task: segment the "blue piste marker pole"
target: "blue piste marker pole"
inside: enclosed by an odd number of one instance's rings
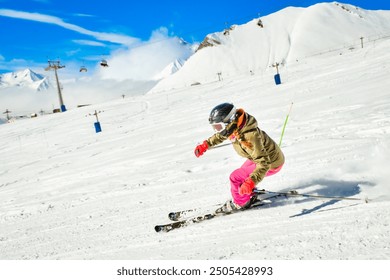
[[[98,117],[98,111],[97,113],[96,109],[94,114],[96,117],[96,122],[94,124],[96,134],[97,133],[101,132],[102,131],[100,123]]]
[[[276,85],[280,85],[281,83],[281,81],[280,74],[275,74],[274,76],[274,80]]]
[[[101,127],[100,122],[95,122],[94,124],[96,133],[98,133],[102,131]]]

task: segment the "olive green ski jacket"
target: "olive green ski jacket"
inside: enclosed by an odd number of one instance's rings
[[[255,118],[242,110],[242,109],[237,110],[238,120],[228,125],[226,129],[220,133],[215,134],[206,140],[209,147],[212,147],[217,145],[228,139],[232,140],[234,149],[239,155],[256,163],[256,167],[250,176],[254,183],[257,184],[264,178],[268,170],[277,168],[284,164],[285,159],[282,151],[272,138],[268,136],[265,132],[258,128],[257,122]]]

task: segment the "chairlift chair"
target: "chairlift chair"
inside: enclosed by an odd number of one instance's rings
[[[87,72],[87,68],[85,66],[81,66],[80,70],[78,71],[81,72]]]
[[[108,67],[107,61],[103,59],[102,61],[101,59],[100,65],[103,67]]]

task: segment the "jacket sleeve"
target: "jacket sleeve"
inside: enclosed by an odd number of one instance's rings
[[[250,175],[251,178],[254,183],[257,184],[262,181],[270,167],[271,163],[271,160],[265,148],[262,134],[260,132],[251,135],[250,143],[253,145],[249,151],[250,156],[252,161],[256,163],[256,167],[252,173]]]
[[[217,133],[215,134],[206,140],[208,144],[209,147],[212,147],[217,145],[221,143],[227,139],[227,137],[222,135],[223,134]]]

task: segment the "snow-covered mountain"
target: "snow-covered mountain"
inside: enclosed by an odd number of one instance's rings
[[[390,37],[365,42],[364,48],[347,45],[335,52],[327,52],[313,56],[310,47],[300,46],[308,52],[286,47],[297,44],[294,39],[287,46],[286,35],[295,33],[287,23],[283,28],[283,15],[307,13],[302,9],[289,8],[281,11],[280,22],[272,20],[273,25],[290,32],[268,33],[270,37],[262,46],[273,46],[261,58],[256,48],[236,47],[229,39],[250,38],[253,33],[237,32],[241,29],[258,28],[264,32],[271,21],[271,16],[262,18],[263,29],[257,25],[258,21],[234,28],[224,43],[202,47],[170,80],[176,87],[179,72],[185,79],[189,73],[199,78],[207,69],[204,64],[209,63],[211,68],[219,63],[234,73],[258,64],[258,72],[224,77],[221,81],[185,88],[145,94],[31,119],[0,125],[0,153],[2,158],[0,172],[0,259],[47,259],[186,260],[232,260],[233,267],[240,260],[248,260],[243,266],[258,266],[261,260],[390,260],[390,195],[387,157],[390,153]],[[258,187],[274,191],[296,190],[304,194],[347,197],[359,199],[355,201],[301,198],[282,199],[266,207],[213,219],[165,234],[155,233],[154,225],[169,222],[167,215],[170,211],[193,208],[205,213],[230,198],[229,174],[245,162],[229,145],[209,150],[200,159],[194,156],[194,147],[214,133],[208,123],[209,112],[215,105],[229,101],[257,118],[260,127],[278,142],[290,107],[293,103],[281,147],[287,160],[278,175],[265,178]],[[307,8],[324,11],[311,18],[310,25],[330,24],[329,12],[345,13],[346,21],[361,20],[360,14],[369,22],[377,22],[379,32],[385,32],[381,28],[389,11],[346,10],[334,3]],[[282,84],[276,86],[273,79],[274,71],[267,66],[275,58],[285,58],[286,66],[281,69]],[[329,37],[334,38],[333,33],[326,32],[317,37],[318,46],[331,46]],[[99,112],[102,133],[95,133],[93,112]],[[379,271],[373,268],[371,276]]]
[[[167,65],[159,74],[154,77],[154,80],[160,80],[166,78],[175,73],[184,65],[185,61],[179,58],[180,59],[177,59],[173,62]]]
[[[217,72],[223,77],[239,75],[245,75],[251,72],[262,73],[267,70],[275,63],[279,63],[281,67],[287,63],[291,64],[305,58],[334,50],[353,48],[360,48],[362,44],[390,35],[390,11],[377,10],[379,11],[365,10],[355,6],[334,2],[332,3],[320,3],[307,8],[289,7],[277,12],[251,21],[242,25],[234,25],[226,30],[208,35],[199,47],[198,51],[192,55],[181,69],[173,75],[168,77],[157,84],[153,91],[159,91],[172,88],[178,88],[196,83],[202,83],[218,80]]]
[[[32,89],[36,91],[45,91],[51,86],[47,77],[36,73],[30,69],[26,69],[21,71],[8,73],[0,74],[0,88],[15,88],[15,87]]]

